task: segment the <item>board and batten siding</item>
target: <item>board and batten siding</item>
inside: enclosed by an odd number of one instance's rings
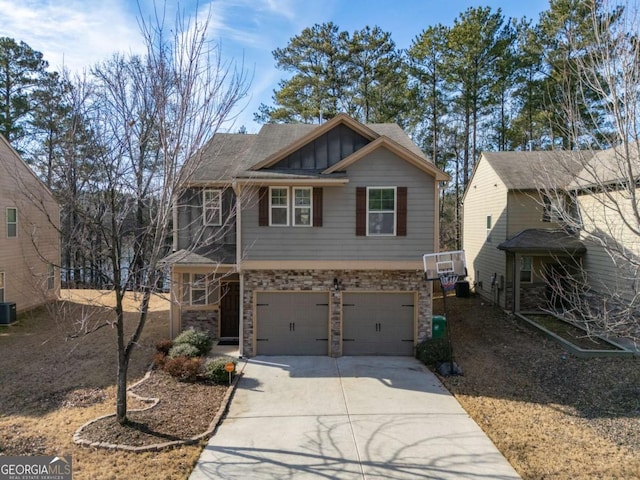
[[[5,273],[4,302],[15,302],[18,311],[28,310],[58,297],[60,285],[60,243],[59,228],[60,210],[51,193],[10,147],[4,138],[0,138],[0,166],[3,172],[0,176],[0,271]],[[17,208],[18,216],[17,236],[9,238],[7,231],[7,208]],[[55,267],[53,289],[48,288],[47,276],[51,264]]]
[[[242,242],[246,260],[399,260],[420,262],[423,254],[434,251],[435,220],[434,203],[436,183],[433,177],[421,171],[382,147],[347,168],[349,183],[343,186],[323,187],[323,227],[281,227],[259,226],[258,202],[253,201],[243,205],[242,220]],[[407,187],[407,236],[356,236],[356,188],[368,186]]]
[[[199,246],[212,243],[230,245],[235,245],[236,241],[235,214],[235,194],[232,188],[223,189],[222,208],[222,226],[203,225],[203,190],[208,189],[222,189],[217,187],[208,188],[189,188],[182,191],[178,197],[177,210],[178,227],[177,232],[177,249],[193,249]]]
[[[487,298],[491,298],[491,276],[495,273],[498,277],[506,274],[506,261],[504,252],[497,249],[497,246],[507,238],[507,188],[489,163],[481,159],[477,166],[464,198],[463,213],[463,247],[466,257],[468,276],[470,281],[476,284],[475,291]],[[492,228],[489,240],[487,233],[487,218],[490,214],[492,221]],[[500,305],[504,305],[504,292],[501,292]]]
[[[629,263],[623,259],[618,259],[616,264],[605,247],[601,243],[588,236],[585,232],[592,232],[597,231],[603,242],[610,246],[612,251],[624,248],[628,255],[640,256],[640,237],[634,233],[625,225],[621,215],[613,210],[610,201],[602,194],[592,194],[578,196],[578,201],[584,228],[581,232],[581,238],[587,248],[587,252],[584,258],[584,266],[590,286],[601,293],[618,293],[629,299],[633,297],[640,289],[637,278],[637,273],[626,267]],[[629,200],[624,198],[621,192],[607,192],[622,210],[622,214],[629,220],[635,217]],[[610,204],[608,208],[604,205]]]

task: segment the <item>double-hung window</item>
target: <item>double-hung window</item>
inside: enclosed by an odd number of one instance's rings
[[[288,187],[271,187],[269,193],[269,224],[273,226],[289,226],[289,191]]]
[[[293,226],[312,226],[312,188],[293,188]]]
[[[218,189],[205,189],[203,192],[203,220],[205,225],[220,226],[222,223],[222,190]]]
[[[396,187],[367,187],[367,234],[370,236],[383,235],[392,236],[396,234]]]
[[[47,289],[52,291],[55,287],[55,266],[52,264],[48,264],[47,271]]]
[[[523,283],[532,283],[532,257],[528,256],[521,256],[520,280]]]
[[[219,284],[213,280],[212,275],[196,273],[183,273],[183,291],[182,300],[184,304],[195,306],[201,306],[214,304],[219,301]]]
[[[4,302],[5,282],[5,274],[4,272],[0,272],[0,302]]]
[[[18,215],[17,208],[13,207],[6,208],[6,218],[7,236],[8,238],[17,237]]]

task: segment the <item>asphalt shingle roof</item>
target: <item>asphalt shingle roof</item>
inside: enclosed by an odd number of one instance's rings
[[[572,255],[587,252],[584,244],[574,236],[563,230],[553,229],[526,229],[513,236],[513,237],[498,245],[498,249],[511,252],[570,254]]]

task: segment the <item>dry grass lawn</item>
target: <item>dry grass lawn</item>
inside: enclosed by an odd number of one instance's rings
[[[72,436],[76,429],[90,419],[115,411],[116,345],[115,331],[108,326],[88,335],[69,338],[77,329],[79,319],[88,319],[86,324],[94,325],[112,313],[104,306],[113,304],[111,296],[87,290],[63,292],[65,297],[73,301],[68,308],[60,309],[61,317],[54,320],[44,308],[21,316],[17,324],[0,329],[0,350],[3,354],[3,366],[0,370],[0,455],[72,455],[74,479],[168,479],[187,478],[201,451],[201,446],[187,446],[155,453],[137,454],[79,447],[73,443]],[[130,383],[142,377],[147,369],[157,341],[168,336],[168,302],[162,298],[154,298],[150,315],[140,344],[134,353],[129,372]],[[127,318],[134,324],[136,317],[135,298],[126,302]]]

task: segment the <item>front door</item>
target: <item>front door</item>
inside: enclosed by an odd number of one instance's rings
[[[227,283],[222,283],[221,288],[222,296],[220,300],[220,337],[239,337],[239,282],[229,282]]]

